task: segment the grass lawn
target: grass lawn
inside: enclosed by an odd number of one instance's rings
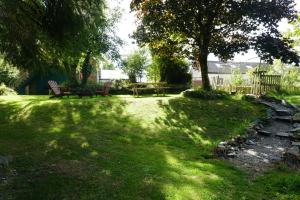
[[[174,95],[166,97],[154,97],[134,98],[130,96],[120,96],[76,99],[50,100],[45,96],[30,96],[0,97],[0,155],[12,155],[14,159],[8,169],[0,169],[0,174],[9,175],[8,182],[0,181],[0,199],[35,199],[39,200],[54,199],[168,199],[173,200],[206,199],[235,200],[248,199],[300,199],[300,174],[280,166],[261,176],[253,179],[251,174],[239,170],[228,162],[216,159],[212,155],[212,149],[220,141],[242,133],[247,125],[258,116],[264,114],[264,109],[236,98],[229,100],[206,101],[184,98]],[[14,176],[10,175],[13,168],[18,173]]]

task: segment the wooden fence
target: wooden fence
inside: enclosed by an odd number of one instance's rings
[[[255,95],[259,95],[264,94],[271,91],[276,91],[280,90],[281,84],[281,76],[279,75],[272,75],[264,74],[267,72],[263,71],[257,71],[259,72],[255,72],[254,75],[252,82],[252,88],[251,93]]]
[[[248,83],[250,85],[238,86],[234,86],[230,84],[226,84],[226,81],[223,80],[223,78],[215,77],[212,80],[212,84],[214,88],[214,89],[218,89],[226,91],[230,93],[234,93],[249,94],[259,95],[264,94],[271,91],[276,91],[280,90],[281,86],[281,76],[279,75],[269,75],[264,71],[259,71],[255,72],[250,84]]]

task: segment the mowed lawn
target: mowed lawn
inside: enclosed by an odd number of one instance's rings
[[[119,96],[77,99],[77,98],[49,100],[47,96],[30,96],[0,97],[0,155],[5,156],[9,155],[13,156],[13,160],[6,169],[0,167],[0,176],[8,176],[6,181],[0,179],[0,199],[34,199],[41,200],[53,199],[58,200],[65,199],[165,199],[176,200],[205,199],[235,200],[248,199],[300,199],[300,174],[281,165],[261,176],[253,178],[251,173],[241,171],[228,162],[217,159],[213,156],[212,149],[221,141],[244,132],[245,127],[254,119],[265,114],[263,108],[235,98],[227,100],[208,101],[184,98],[178,95],[164,97],[152,97],[134,98],[130,96]]]

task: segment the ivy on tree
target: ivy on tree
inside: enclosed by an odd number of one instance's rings
[[[139,20],[139,25],[134,35],[138,42],[143,45],[148,44],[151,49],[155,49],[159,52],[162,43],[167,41],[175,47],[179,54],[185,54],[194,60],[201,69],[203,87],[206,91],[211,89],[208,76],[208,68],[207,61],[209,53],[213,53],[218,56],[223,60],[227,60],[233,58],[235,53],[241,52],[245,52],[251,48],[255,49],[260,57],[270,63],[275,59],[280,59],[286,63],[299,63],[299,58],[296,53],[291,47],[291,41],[282,37],[278,30],[278,22],[285,18],[291,21],[296,18],[295,4],[294,0],[203,0],[182,0],[178,1],[170,0],[133,0],[131,4],[132,10],[137,11],[137,16]]]

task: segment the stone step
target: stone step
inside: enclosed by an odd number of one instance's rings
[[[296,127],[298,128],[295,128],[291,130],[290,131],[290,132],[295,133],[300,132],[300,127]]]
[[[296,123],[298,122],[299,124],[300,120],[300,113],[299,112],[295,114],[292,118],[293,122],[297,122]]]
[[[284,138],[288,138],[292,136],[290,133],[283,132],[279,132],[274,135],[280,137]]]
[[[258,134],[265,136],[271,136],[272,134],[273,133],[268,131],[262,130],[257,130]]]
[[[299,158],[300,158],[300,151],[298,146],[294,146],[290,148],[285,152],[288,154],[293,155]]]
[[[276,116],[272,118],[279,121],[289,122],[292,122],[292,116]]]
[[[292,146],[298,146],[299,147],[300,146],[300,142],[292,142]]]
[[[286,109],[275,109],[276,114],[280,116],[291,116],[292,114],[292,112],[290,110]]]

